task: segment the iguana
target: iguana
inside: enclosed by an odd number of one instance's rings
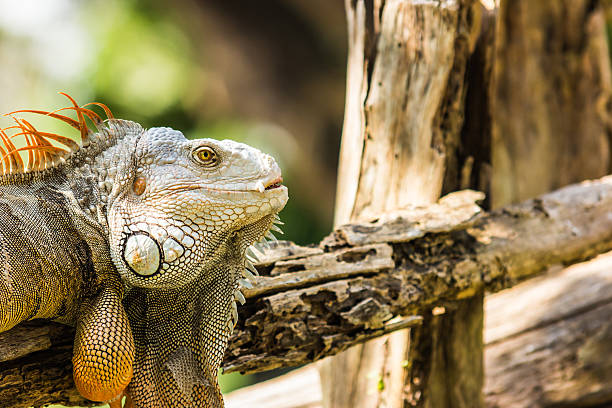
[[[245,254],[251,245],[278,228],[278,213],[289,199],[275,159],[249,146],[229,140],[187,140],[181,132],[165,127],[145,129],[133,122],[114,118],[107,106],[97,103],[80,106],[67,94],[72,106],[55,111],[23,110],[10,113],[16,125],[0,130],[0,262],[3,266],[0,279],[0,332],[28,319],[43,318],[77,325],[73,356],[74,381],[79,392],[89,400],[109,402],[112,408],[121,407],[121,398],[127,394],[126,407],[143,408],[187,407],[224,407],[217,380],[217,372],[237,317],[236,301],[244,303],[240,288],[255,271]],[[65,122],[80,132],[81,144],[65,136],[38,130],[28,121],[15,115],[26,113],[42,114]],[[102,106],[108,119],[103,121],[89,106]],[[77,119],[58,113],[63,110],[75,111]],[[22,137],[26,146],[16,147],[15,137]]]

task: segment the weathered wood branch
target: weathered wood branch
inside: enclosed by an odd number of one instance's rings
[[[36,407],[52,403],[61,403],[68,406],[87,406],[92,404],[81,397],[74,386],[72,375],[72,346],[75,332],[73,328],[60,324],[40,321],[26,323],[18,326],[7,332],[0,333],[0,407],[6,407],[23,408]]]
[[[565,407],[603,407],[612,404],[612,275],[612,252],[591,261],[560,270],[553,270],[545,276],[530,280],[503,292],[492,295],[487,299],[485,340],[487,344],[485,353],[487,374],[484,390],[487,406],[491,408],[522,407],[544,408]]]
[[[523,407],[538,408],[554,408],[565,407],[580,408],[609,406],[612,402],[612,359],[606,357],[612,355],[612,276],[612,251],[594,259],[565,268],[553,267],[546,274],[524,282],[512,288],[485,297],[485,320],[484,329],[486,377],[484,392],[486,407],[493,408]],[[319,376],[313,363],[281,377],[232,392],[225,399],[228,408],[251,406],[259,408],[321,408],[323,401]]]
[[[566,265],[586,259],[612,248],[612,177],[574,185],[530,201],[488,214],[480,212],[473,200],[483,197],[475,192],[460,192],[449,195],[433,206],[403,213],[400,218],[390,218],[373,223],[341,226],[317,247],[302,247],[280,243],[256,265],[262,274],[255,288],[245,293],[248,303],[239,310],[241,319],[227,353],[224,365],[226,370],[248,372],[307,363],[338,352],[354,344],[396,329],[418,324],[420,315],[435,306],[453,307],[455,300],[467,298],[483,289],[496,291],[543,272],[553,265]],[[29,323],[0,335],[0,406],[25,407],[50,402],[81,403],[70,383],[70,356],[73,331],[60,325]]]
[[[240,321],[225,358],[225,371],[249,372],[307,363],[334,354],[375,335],[388,331],[388,324],[399,316],[417,316],[433,306],[443,305],[452,308],[453,301],[470,297],[481,290],[496,291],[538,274],[555,264],[571,264],[591,257],[612,248],[612,177],[597,181],[574,185],[519,205],[509,206],[489,214],[476,214],[465,192],[452,194],[444,198],[428,212],[376,224],[343,225],[320,244],[321,254],[288,255],[289,260],[267,261],[259,268],[273,277],[258,277],[257,288],[244,294],[250,299],[240,312]],[[405,324],[415,323],[414,317]]]

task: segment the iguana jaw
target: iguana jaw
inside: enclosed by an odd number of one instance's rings
[[[167,191],[172,192],[177,192],[201,189],[213,193],[223,193],[227,194],[242,193],[259,193],[263,194],[275,190],[286,188],[282,183],[283,179],[279,176],[267,181],[259,180],[253,185],[242,183],[237,183],[234,185],[217,186],[215,185],[194,183],[173,185],[167,187]],[[260,197],[265,199],[265,195]]]

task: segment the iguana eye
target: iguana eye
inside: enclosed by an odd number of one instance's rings
[[[142,195],[144,192],[146,188],[146,179],[143,177],[136,177],[134,181],[132,186],[133,192],[137,195]]]
[[[217,155],[213,149],[209,147],[201,147],[194,151],[193,155],[198,163],[203,165],[207,167],[212,167],[216,165],[218,161]]]

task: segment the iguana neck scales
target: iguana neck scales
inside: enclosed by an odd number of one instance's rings
[[[0,130],[2,174],[0,178],[0,260],[3,266],[0,282],[0,331],[7,330],[22,321],[35,318],[46,318],[77,325],[73,359],[75,384],[84,397],[97,401],[110,401],[112,408],[121,406],[121,396],[128,395],[126,406],[138,408],[186,407],[223,407],[223,401],[217,382],[217,372],[237,318],[236,302],[245,302],[239,288],[254,269],[244,255],[249,246],[263,239],[278,220],[277,214],[287,202],[287,190],[283,185],[280,170],[272,158],[247,145],[225,140],[187,140],[182,133],[168,128],[144,129],[136,123],[112,118],[110,111],[103,105],[109,119],[103,122],[97,114],[85,107],[78,106],[70,97],[77,120],[55,112],[19,111],[44,114],[60,119],[81,131],[81,146],[63,136],[38,131],[27,120],[15,118],[17,125]],[[14,136],[23,136],[25,147],[15,147]],[[86,117],[96,125],[96,133],[87,127]]]

